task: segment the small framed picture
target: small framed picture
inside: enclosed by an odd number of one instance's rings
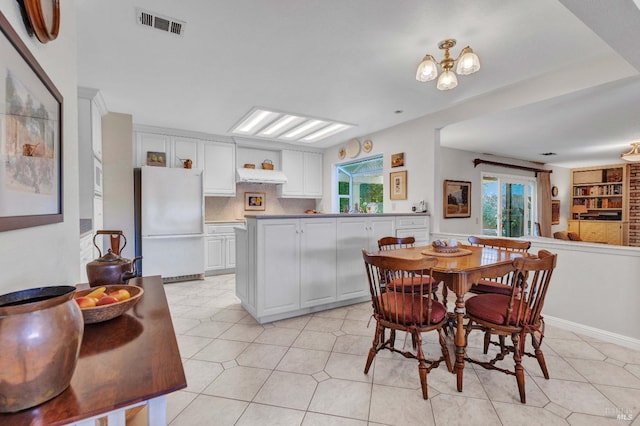
[[[444,180],[444,198],[443,202],[444,208],[444,218],[467,218],[471,217],[470,203],[471,197],[471,182],[465,181],[460,181]]]
[[[407,170],[390,173],[390,200],[407,200]]]
[[[551,215],[552,225],[555,225],[560,224],[560,200],[552,200],[551,203]]]
[[[147,165],[150,166],[166,167],[166,153],[164,152],[154,152],[148,151],[147,154]]]
[[[404,153],[395,153],[397,154],[392,154],[391,159],[391,166],[392,168],[404,166]]]
[[[261,192],[244,192],[244,198],[245,202],[244,209],[246,211],[264,211],[266,203],[265,193]]]

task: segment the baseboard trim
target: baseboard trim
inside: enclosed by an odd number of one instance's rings
[[[637,339],[611,332],[599,329],[581,324],[558,318],[546,315],[543,315],[546,324],[560,328],[569,331],[595,338],[611,343],[626,347],[631,349],[640,351],[640,339]]]

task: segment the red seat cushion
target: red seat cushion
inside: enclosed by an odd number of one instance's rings
[[[500,325],[506,325],[506,314],[508,305],[510,300],[509,296],[498,294],[482,294],[470,298],[466,302],[466,309],[468,314],[485,321]],[[519,307],[519,301],[515,300],[509,324],[514,325],[517,319],[517,311]]]
[[[436,283],[435,280],[427,275],[419,275],[421,276],[398,278],[396,278],[387,283],[387,290],[401,292],[403,287],[405,293],[421,293],[425,294],[429,292],[429,280],[432,284],[432,291],[437,291],[439,283]]]
[[[414,294],[404,294],[396,292],[388,291],[379,296],[379,305],[383,312],[380,312],[385,319],[407,325],[408,324],[427,325],[427,308],[428,298]],[[446,315],[446,308],[439,302],[432,300],[431,324],[441,322]]]
[[[489,294],[500,294],[510,296],[512,287],[510,285],[488,280],[481,279],[477,283],[473,284],[470,290],[472,293]],[[518,291],[520,290],[516,289],[516,295]]]

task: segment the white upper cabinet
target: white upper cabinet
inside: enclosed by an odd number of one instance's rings
[[[206,196],[235,196],[236,190],[235,172],[236,168],[235,149],[235,144],[219,142],[203,141],[201,143],[203,155],[202,156],[203,161],[201,166],[204,170],[204,191]]]
[[[135,150],[136,156],[135,167],[147,166],[147,156],[149,152],[155,152],[164,153],[166,167],[184,168],[184,160],[191,160],[193,168],[204,169],[204,191],[206,196],[235,196],[236,190],[235,172],[236,166],[236,148],[234,143],[226,142],[221,142],[177,135],[165,130],[150,131],[146,129],[135,131],[135,139],[136,143]]]
[[[171,160],[172,167],[177,167],[179,168],[184,167],[184,160],[192,160],[192,168],[204,168],[200,163],[199,165],[198,150],[198,146],[199,140],[194,138],[178,137],[173,137],[173,156]]]
[[[166,166],[171,168],[171,159],[173,156],[173,151],[171,141],[171,136],[163,134],[159,134],[142,132],[136,132],[136,167],[141,167],[147,164],[147,156],[149,152],[160,153],[164,153],[166,161],[167,161]]]
[[[323,159],[322,154],[314,152],[309,152],[289,150],[282,150],[281,156],[282,160],[282,170],[287,177],[288,182],[280,186],[278,192],[279,196],[283,198],[322,198],[322,163]]]

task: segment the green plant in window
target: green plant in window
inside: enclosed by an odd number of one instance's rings
[[[350,186],[348,181],[340,181],[342,182],[338,182],[338,194],[341,195],[349,195],[349,188]]]

